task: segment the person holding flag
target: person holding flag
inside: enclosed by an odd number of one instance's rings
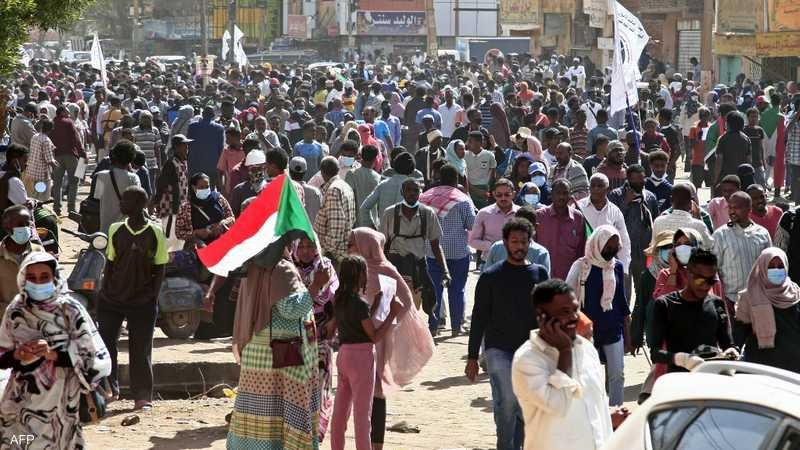
[[[305,450],[319,447],[319,359],[313,317],[314,299],[332,278],[330,266],[318,271],[307,288],[302,276],[291,260],[291,246],[296,239],[304,236],[318,246],[319,242],[292,182],[285,174],[281,174],[265,187],[227,232],[205,247],[198,249],[198,257],[211,273],[223,277],[246,264],[247,275],[242,281],[236,305],[233,335],[233,351],[241,366],[239,389],[230,423],[227,446],[232,449],[262,447],[273,447],[288,450]]]

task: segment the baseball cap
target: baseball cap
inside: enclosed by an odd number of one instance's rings
[[[425,114],[424,116],[423,114],[422,120],[428,120],[426,119],[433,120],[434,120],[434,116],[431,114]]]
[[[178,134],[174,135],[171,141],[173,147],[180,144],[194,142],[194,140],[187,138],[185,135],[181,134]]]
[[[262,164],[266,164],[266,156],[264,152],[260,150],[251,150],[247,155],[245,161],[245,166],[250,166]]]
[[[757,104],[769,103],[768,102],[766,97],[762,95],[763,96],[758,96],[755,101],[756,101],[756,105]]]
[[[532,175],[536,173],[541,173],[546,175],[547,171],[543,163],[536,161],[531,164],[528,169],[529,175]]]
[[[290,172],[299,173],[305,173],[307,170],[307,164],[305,158],[298,156],[294,156],[290,161],[288,165]]]

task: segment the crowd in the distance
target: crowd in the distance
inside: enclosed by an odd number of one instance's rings
[[[335,450],[345,448],[344,433],[352,412],[358,450],[383,448],[388,395],[414,378],[431,357],[437,340],[469,334],[466,376],[474,381],[483,367],[490,379],[498,449],[598,448],[623,417],[624,355],[649,346],[655,366],[639,398],[644,402],[654,379],[664,372],[690,369],[703,361],[692,352],[700,345],[711,345],[731,356],[798,371],[800,270],[800,220],[789,204],[800,200],[800,96],[795,82],[754,82],[740,75],[734,84],[699,93],[697,60],[689,73],[658,73],[653,64],[642,68],[646,83],[631,111],[610,111],[610,75],[577,58],[492,57],[484,63],[425,58],[419,53],[411,58],[393,57],[311,69],[298,64],[216,68],[208,77],[196,77],[192,66],[134,62],[109,64],[107,84],[88,66],[38,61],[6,78],[0,101],[0,137],[5,144],[0,182],[3,239],[0,245],[0,303],[6,312],[0,327],[0,367],[12,370],[0,404],[0,442],[6,444],[14,434],[35,434],[55,449],[82,446],[80,396],[107,378],[114,399],[118,398],[117,345],[126,320],[130,359],[129,396],[137,409],[153,408],[152,340],[158,313],[158,294],[169,266],[199,264],[195,252],[222,236],[272,179],[288,176],[312,224],[316,239],[294,241],[274,268],[251,262],[227,277],[198,276],[205,285],[208,316],[194,335],[195,340],[231,336],[241,375],[228,437],[230,449],[272,444],[288,449],[315,449],[326,436]],[[104,277],[93,316],[66,294],[66,278],[56,256],[44,252],[34,226],[45,218],[49,200],[56,218],[79,212],[82,228],[103,231],[109,239]],[[473,269],[480,274],[474,293],[466,291],[467,279]],[[81,181],[92,182],[86,200],[76,195]],[[704,205],[697,192],[710,187],[712,199]],[[335,348],[338,379],[334,397],[332,377]],[[465,309],[469,295],[475,295],[471,317]]]

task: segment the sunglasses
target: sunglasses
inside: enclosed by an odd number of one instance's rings
[[[693,278],[693,284],[698,287],[703,285],[712,286],[718,282],[719,282],[719,278],[717,276],[707,277],[703,277],[697,274],[690,272]]]

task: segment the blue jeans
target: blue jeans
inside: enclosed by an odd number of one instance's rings
[[[451,324],[452,330],[459,330],[463,322],[465,306],[465,290],[469,269],[470,258],[468,256],[461,259],[447,259],[446,262],[451,278],[451,283],[448,289],[448,300]],[[443,275],[443,271],[437,260],[433,258],[427,258],[428,272],[432,282],[436,296],[436,306],[433,308],[432,313],[429,317],[429,328],[434,329],[438,326],[440,309],[443,299],[443,287],[442,283]]]
[[[517,400],[512,388],[511,369],[514,352],[509,352],[494,348],[486,348],[485,353],[492,394],[493,411],[496,428],[497,441],[496,446],[497,450],[521,450],[524,440],[524,420]]]
[[[606,372],[607,388],[610,406],[621,406],[624,402],[624,341],[621,337],[617,342],[603,346],[603,350],[606,362]]]

